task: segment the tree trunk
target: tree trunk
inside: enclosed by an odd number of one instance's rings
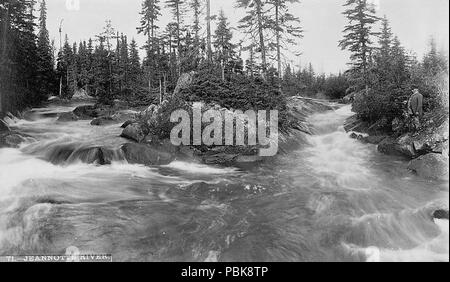
[[[262,5],[261,0],[256,0],[256,9],[258,25],[258,29],[260,45],[261,50],[262,68],[262,77],[265,81],[267,78],[267,66],[266,51],[264,39],[264,32],[262,16]]]
[[[180,23],[180,8],[178,2],[177,5],[177,50],[178,54],[177,58],[178,76],[179,78],[181,75],[181,44]]]
[[[212,54],[211,37],[211,5],[210,1],[212,0],[207,0],[207,53],[208,63],[211,63],[212,61]]]
[[[281,56],[280,29],[279,14],[280,0],[277,0],[275,5],[276,19],[276,32],[277,52],[278,72],[279,84],[281,90],[282,69]]]
[[[6,9],[1,16],[2,22],[3,23],[2,27],[2,51],[0,59],[0,70],[2,77],[0,77],[0,113],[6,110],[5,102],[6,84],[7,79],[6,78],[7,73],[9,73],[7,70],[7,62],[6,64],[7,56],[7,42],[9,22],[10,21],[9,17],[10,5],[8,5]]]

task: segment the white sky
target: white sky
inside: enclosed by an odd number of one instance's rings
[[[318,72],[333,73],[346,69],[349,54],[338,49],[338,42],[342,37],[342,31],[346,22],[345,17],[341,14],[344,9],[342,5],[346,0],[301,0],[301,3],[292,5],[290,12],[301,19],[304,31],[304,38],[300,40],[296,46],[292,46],[293,53],[302,52],[302,56],[298,58],[291,54],[286,54],[285,62],[289,62],[293,65],[307,65],[310,61]],[[125,34],[130,38],[135,38],[141,47],[145,41],[145,36],[137,34],[136,28],[139,24],[141,0],[47,0],[48,14],[48,27],[51,39],[55,39],[55,44],[59,46],[59,39],[58,30],[60,21],[64,18],[63,27],[63,37],[66,32],[71,42],[85,40],[101,32],[107,19],[111,20],[115,29]],[[428,42],[431,36],[435,36],[440,48],[448,50],[449,44],[449,0],[370,0],[377,4],[379,16],[386,15],[391,22],[393,31],[407,49],[421,55],[426,51]],[[235,0],[211,0],[213,14],[217,14],[219,10],[223,8],[232,25],[236,26],[240,18],[244,15],[243,11],[234,8]],[[171,19],[167,9],[164,8],[159,26],[164,27]],[[242,36],[236,29],[234,33],[236,41]],[[190,12],[184,19],[189,23],[192,18]],[[162,4],[166,0],[161,0]]]

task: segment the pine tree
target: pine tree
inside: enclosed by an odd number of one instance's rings
[[[154,78],[153,70],[157,68],[156,61],[157,44],[156,31],[159,27],[157,26],[156,22],[161,14],[160,9],[159,0],[144,0],[142,4],[141,17],[141,25],[138,29],[138,33],[142,33],[147,36],[147,43],[145,47],[147,55],[144,64],[147,70],[148,78],[148,82],[149,92],[153,91],[152,90],[152,86]]]
[[[378,35],[377,33],[373,31],[373,26],[377,23],[379,19],[375,14],[375,10],[372,4],[371,4],[366,0],[348,0],[344,6],[348,9],[343,14],[346,16],[349,22],[344,31],[344,38],[339,43],[339,45],[343,50],[348,49],[351,53],[352,69],[359,79],[361,76],[364,86],[368,87],[368,72],[370,57],[374,49],[372,39],[372,37]]]
[[[234,50],[235,46],[231,42],[233,36],[227,19],[222,9],[218,16],[217,28],[215,32],[213,45],[216,51],[216,59],[219,63],[221,67],[222,71],[222,79],[225,80],[225,68],[233,58]]]
[[[176,37],[175,37],[177,48],[177,70],[178,76],[180,76],[182,71],[181,66],[181,44],[182,39],[181,36],[182,28],[182,24],[183,20],[182,15],[184,11],[184,4],[185,4],[184,0],[166,0],[166,4],[169,9],[171,10],[175,23],[176,33],[175,32]]]
[[[288,4],[296,3],[300,0],[269,0],[269,2],[274,8],[274,15],[270,22],[269,26],[275,33],[276,42],[274,43],[277,55],[278,75],[280,82],[282,77],[282,63],[281,59],[283,46],[295,44],[295,40],[303,37],[303,31],[300,25],[300,20],[289,12]]]
[[[201,11],[203,6],[201,0],[190,0],[189,6],[193,12],[193,20],[192,29],[194,34],[193,45],[193,50],[194,54],[193,55],[195,58],[195,63],[197,66],[200,62],[201,56],[201,51],[202,45],[200,35],[201,28],[201,24],[200,19],[201,19],[202,11]]]
[[[39,59],[38,66],[38,74],[39,92],[43,99],[51,93],[55,93],[54,71],[53,66],[52,55],[52,51],[49,38],[49,34],[46,26],[47,14],[46,1],[42,0],[40,4],[39,30],[38,32],[37,47]]]
[[[252,40],[256,41],[258,45],[258,48],[261,54],[261,64],[262,76],[265,80],[267,76],[267,48],[265,40],[265,32],[267,25],[268,19],[265,11],[264,10],[264,4],[267,2],[263,0],[237,0],[237,8],[243,8],[247,10],[246,16],[240,20],[239,28],[243,29],[246,34],[250,36]]]

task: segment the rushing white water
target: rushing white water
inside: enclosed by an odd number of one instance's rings
[[[435,209],[448,206],[448,183],[428,181],[415,176],[406,169],[407,162],[403,159],[380,155],[374,145],[366,145],[350,138],[342,127],[344,120],[352,114],[349,106],[333,111],[312,115],[309,122],[314,125],[315,133],[302,148],[250,169],[227,168],[177,161],[165,166],[148,167],[128,164],[114,149],[129,141],[120,138],[120,125],[93,127],[86,121],[56,123],[57,113],[73,110],[74,105],[34,109],[28,120],[12,119],[7,120],[11,127],[32,137],[18,149],[0,149],[0,255],[17,254],[64,254],[66,247],[75,246],[84,252],[112,253],[114,260],[122,261],[355,261],[449,261],[448,221],[440,220],[432,221],[431,214]],[[87,162],[95,152],[95,146],[107,147],[116,155],[111,164],[99,165],[95,162]]]

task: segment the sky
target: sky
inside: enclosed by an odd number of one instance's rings
[[[312,63],[317,72],[324,73],[335,73],[346,70],[349,59],[349,54],[338,47],[338,42],[342,37],[342,31],[347,22],[343,14],[345,0],[301,0],[301,2],[291,5],[290,12],[301,19],[301,25],[304,30],[304,37],[298,41],[296,45],[290,46],[291,52],[286,52],[283,58],[284,63],[297,67]],[[146,39],[142,34],[137,35],[136,28],[139,24],[140,18],[141,0],[46,0],[48,11],[48,27],[51,39],[55,39],[55,45],[59,46],[59,26],[62,20],[62,34],[68,34],[70,42],[84,40],[102,32],[106,20],[111,20],[115,29],[131,38],[135,38],[139,45],[143,45]],[[379,16],[386,16],[390,20],[393,32],[397,35],[406,49],[415,53],[420,57],[426,52],[431,37],[435,37],[439,48],[445,51],[449,50],[449,0],[369,0],[374,2]],[[240,9],[235,9],[235,0],[211,0],[212,13],[217,14],[223,8],[232,26],[236,27],[238,22],[243,16],[245,12]],[[162,13],[159,25],[163,27],[172,20],[169,11],[165,8]],[[237,30],[233,30],[236,42],[244,36]],[[193,16],[188,12],[185,17],[185,22],[189,23]],[[302,53],[299,58],[294,53]]]

